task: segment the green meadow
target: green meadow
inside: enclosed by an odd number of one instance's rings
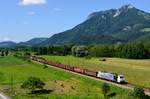
[[[117,73],[122,74],[125,76],[126,81],[131,83],[137,85],[144,87],[149,87],[150,89],[150,78],[149,80],[150,74],[150,60],[137,60],[129,59],[111,58],[106,58],[105,57],[106,61],[99,61],[105,58],[93,58],[91,59],[81,58],[70,56],[41,56],[49,60],[50,60],[63,63],[65,64],[69,64],[75,66],[77,66],[85,68],[92,70],[99,71],[105,71]]]
[[[141,31],[146,32],[150,32],[150,28],[145,28]]]
[[[104,98],[102,93],[101,88],[102,82],[93,80],[85,77],[81,77],[81,76],[70,73],[60,70],[55,69],[53,68],[49,68],[43,69],[43,65],[40,65],[36,63],[24,61],[20,59],[13,57],[0,57],[0,90],[4,92],[9,95],[11,95],[6,91],[12,86],[10,86],[12,81],[13,83],[13,88],[16,94],[13,98],[14,99],[102,99]],[[33,76],[38,77],[46,83],[45,89],[52,90],[50,94],[47,94],[31,95],[25,93],[28,91],[20,88],[21,83],[29,77],[29,76]],[[128,90],[122,89],[115,86],[110,85],[111,89],[110,93],[115,93],[116,95],[111,99],[128,99],[127,97],[129,92]],[[47,56],[48,60],[52,58],[64,61],[66,58],[63,57],[64,60],[61,59],[62,57]],[[76,58],[69,56],[68,55],[67,59],[71,58],[75,60]],[[78,59],[77,57],[77,60],[82,60],[83,59]],[[13,81],[11,80],[13,77]],[[81,61],[79,61],[80,64]],[[86,60],[85,63],[86,65]]]

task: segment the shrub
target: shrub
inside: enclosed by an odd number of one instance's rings
[[[106,61],[106,59],[99,59],[99,61]]]
[[[29,77],[26,81],[25,80],[21,86],[21,88],[27,89],[31,90],[31,92],[37,89],[44,89],[42,88],[46,85],[45,84],[44,82],[39,79],[41,78],[33,77]]]
[[[134,92],[133,93],[134,97],[140,98],[141,99],[145,99],[146,97],[145,93],[144,92],[143,88],[137,86],[135,87],[134,88]]]
[[[102,86],[102,92],[105,98],[107,99],[108,98],[108,94],[110,90],[110,86],[106,83],[105,82]]]
[[[93,58],[89,55],[84,58],[89,59]]]

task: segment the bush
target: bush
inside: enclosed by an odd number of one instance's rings
[[[144,92],[143,88],[136,86],[134,89],[133,95],[135,95],[133,96],[141,99],[146,99],[146,96]]]
[[[85,46],[76,46],[72,47],[72,55],[79,57],[84,57],[88,55],[88,48]]]
[[[26,81],[25,80],[21,86],[21,88],[27,89],[31,90],[31,92],[35,90],[36,89],[44,89],[42,88],[46,85],[45,84],[44,82],[39,79],[41,78],[33,77],[29,77]]]
[[[44,69],[48,68],[48,66],[46,65],[44,65],[43,68]]]
[[[27,52],[26,53],[25,51],[24,56],[31,56],[31,53]]]
[[[84,58],[89,59],[93,58],[89,55]]]
[[[108,94],[110,90],[110,86],[106,83],[105,82],[102,86],[102,92],[105,98],[107,99],[109,97]]]
[[[106,59],[99,59],[99,61],[106,61]]]

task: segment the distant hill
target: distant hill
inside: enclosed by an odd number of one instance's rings
[[[11,48],[16,46],[17,44],[14,42],[10,41],[6,41],[4,42],[0,42],[0,48]]]
[[[34,38],[30,40],[25,42],[21,42],[16,45],[27,45],[32,46],[37,45],[44,41],[48,39],[49,38]]]
[[[125,5],[118,9],[112,9],[104,11],[95,12],[89,15],[86,20],[82,23],[78,25],[71,29],[61,33],[56,34],[51,37],[40,44],[62,44],[69,43],[88,44],[114,44],[120,42],[124,43],[132,41],[147,40],[145,41],[149,40],[150,34],[150,14],[141,10],[138,9],[131,5]]]
[[[48,39],[49,38],[34,38],[30,40],[29,41],[17,43],[10,41],[0,42],[0,48],[10,48],[18,46],[35,46],[41,44],[41,42],[42,42]]]

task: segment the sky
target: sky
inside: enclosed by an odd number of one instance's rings
[[[79,24],[85,20],[89,14],[93,12],[106,10],[114,8],[119,8],[124,5],[129,4],[131,4],[137,8],[145,11],[150,13],[150,0],[1,0],[0,7],[0,42],[3,41],[16,41],[14,42],[26,41],[33,38],[38,37],[50,37],[54,34],[70,29]]]

